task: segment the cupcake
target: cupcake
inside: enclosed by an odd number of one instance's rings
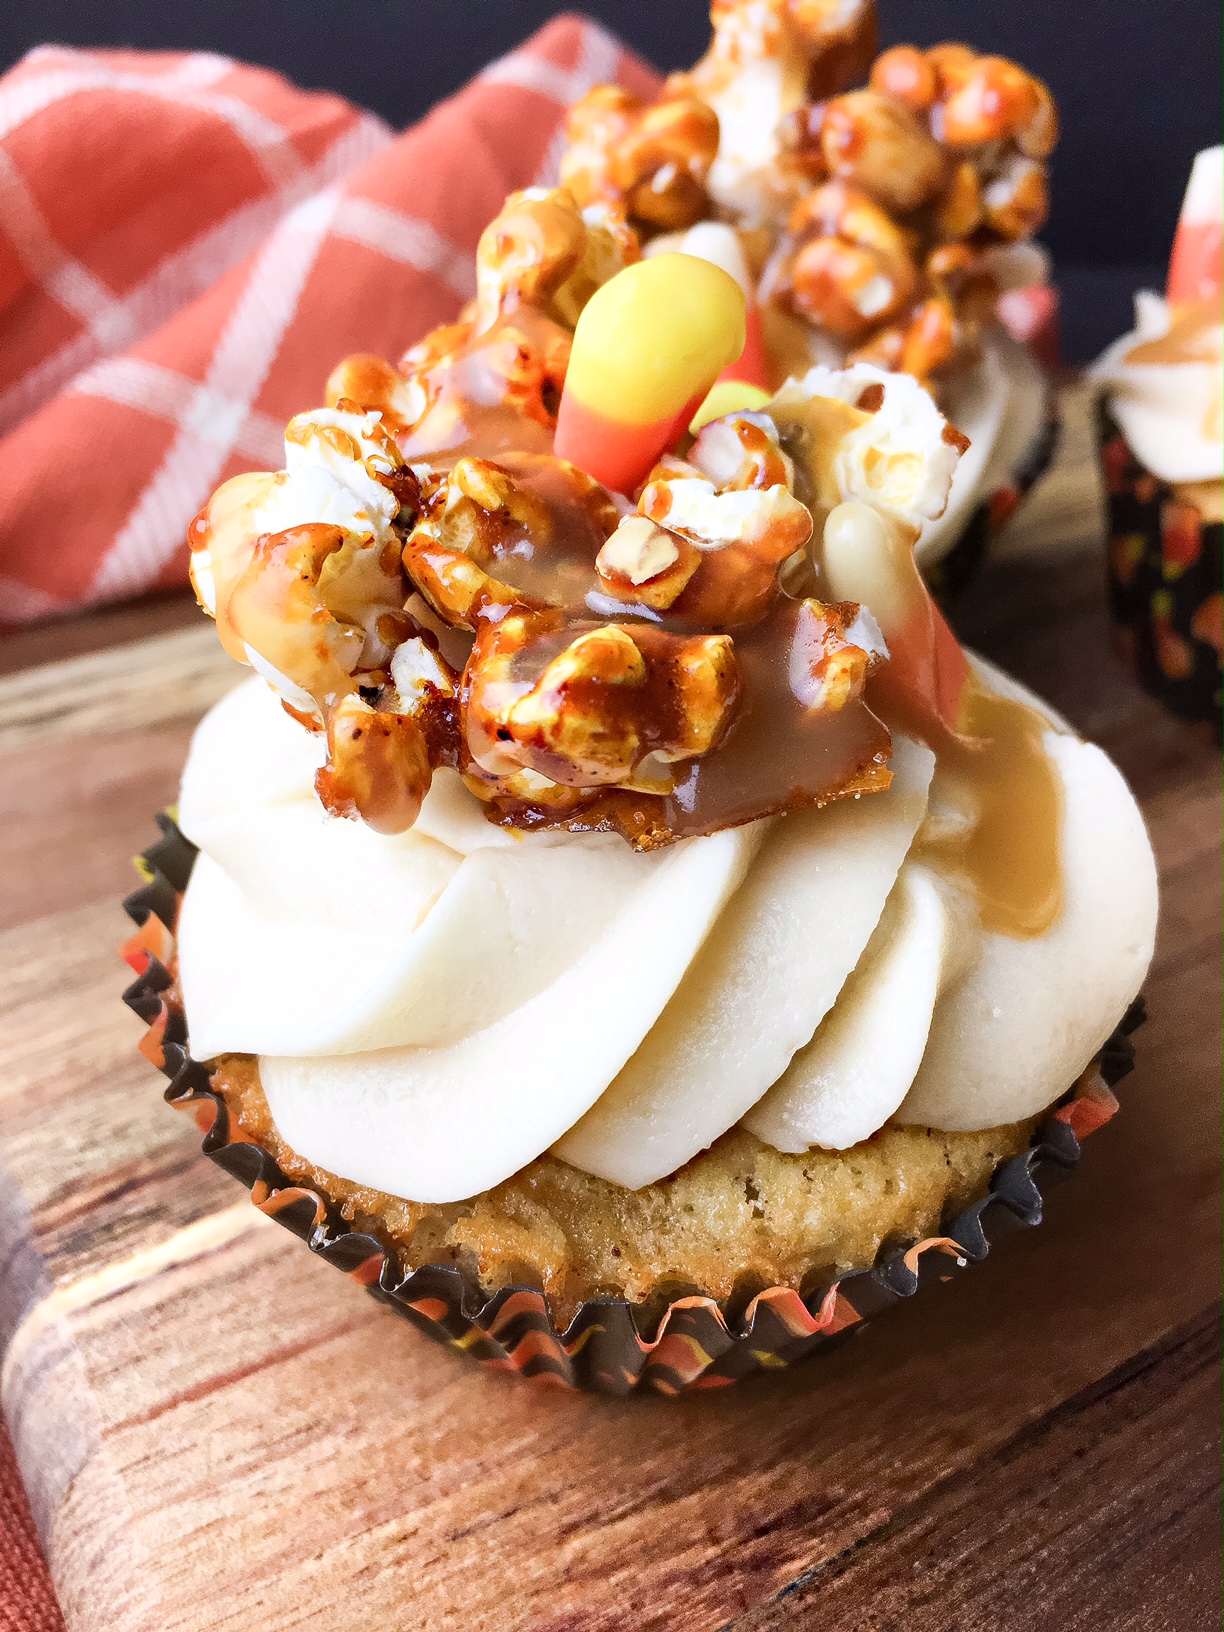
[[[924,571],[942,588],[956,588],[1050,457],[1056,432],[1052,394],[1032,351],[1005,326],[1043,349],[1034,314],[1052,322],[1048,258],[1032,239],[1048,211],[1047,162],[1058,137],[1057,115],[1047,86],[1015,63],[950,42],[924,51],[905,44],[876,55],[876,17],[871,0],[840,7],[797,6],[790,0],[714,0],[711,48],[692,71],[670,76],[660,100],[650,107],[618,87],[597,87],[571,110],[560,178],[581,204],[608,203],[625,211],[651,253],[672,250],[708,255],[743,281],[750,312],[749,375],[770,392],[815,364],[843,366],[859,361],[913,374],[932,389],[948,417],[971,438],[942,516],[925,521],[916,552]]]
[[[1182,718],[1211,720],[1218,738],[1221,726],[1221,542],[1224,519],[1224,410],[1220,388],[1224,361],[1224,314],[1221,303],[1221,190],[1224,185],[1224,147],[1200,152],[1194,163],[1171,260],[1166,298],[1145,290],[1135,296],[1135,329],[1112,345],[1090,371],[1099,391],[1101,450],[1109,512],[1108,567],[1111,605],[1120,648],[1146,688]]]
[[[255,671],[199,725],[183,777],[179,811],[138,898],[134,1002],[156,1027],[149,1049],[174,1077],[169,1097],[200,1115],[209,1153],[252,1186],[254,1199],[426,1330],[482,1358],[601,1389],[709,1387],[790,1359],[917,1287],[924,1262],[978,1259],[1003,1218],[1040,1219],[1039,1178],[1075,1162],[1079,1138],[1108,1116],[1156,926],[1155,866],[1137,807],[1112,764],[1014,681],[960,648],[916,570],[914,544],[945,507],[967,443],[914,378],[869,364],[811,368],[758,406],[731,407],[709,388],[745,346],[745,300],[733,277],[687,254],[637,261],[622,219],[553,191],[515,195],[482,239],[476,308],[392,364],[367,355],[337,365],[325,405],[288,424],[285,469],[226,482],[190,529],[193,582],[228,651]]]

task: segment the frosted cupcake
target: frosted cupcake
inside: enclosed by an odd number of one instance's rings
[[[756,334],[745,355],[745,375],[771,391],[816,363],[839,367],[859,360],[915,375],[971,440],[943,515],[926,523],[917,547],[920,564],[931,573],[962,538],[960,556],[939,574],[950,583],[962,578],[1050,456],[1052,403],[1044,375],[1029,349],[1012,338],[1001,316],[1028,339],[1039,317],[1053,318],[1047,257],[1032,241],[1048,210],[1047,162],[1058,138],[1057,116],[1047,87],[1016,64],[957,44],[894,48],[877,56],[874,5],[799,5],[790,0],[715,0],[711,49],[691,72],[671,76],[660,101],[648,107],[615,86],[594,89],[572,112],[561,178],[582,204],[604,201],[624,208],[648,247],[708,254],[743,281]]]
[[[1143,290],[1135,298],[1135,329],[1112,345],[1091,370],[1100,389],[1102,458],[1110,513],[1109,580],[1120,645],[1146,687],[1182,717],[1211,720],[1218,736],[1221,718],[1221,539],[1224,532],[1224,313],[1221,300],[1221,192],[1224,185],[1224,148],[1199,153],[1189,182],[1169,273],[1167,297]]]
[[[983,1207],[1040,1216],[1029,1174],[1108,1113],[1101,1058],[1145,976],[1157,916],[1154,865],[1138,809],[1112,764],[1018,685],[960,649],[917,574],[914,542],[944,508],[965,441],[913,379],[868,365],[807,371],[758,408],[693,411],[744,343],[743,299],[734,279],[687,255],[630,264],[608,220],[580,214],[565,193],[516,195],[482,242],[479,307],[402,360],[348,359],[333,374],[330,404],[289,424],[285,470],[226,483],[192,528],[193,578],[229,650],[256,670],[199,727],[183,779],[179,824],[197,852],[178,916],[176,962],[192,1062],[174,1056],[178,1099],[217,1104],[211,1149],[311,1241],[463,1348],[604,1388],[712,1384],[789,1356],[915,1285],[923,1251],[981,1256]]]

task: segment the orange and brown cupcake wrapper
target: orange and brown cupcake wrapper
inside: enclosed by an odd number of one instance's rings
[[[1146,689],[1182,718],[1211,720],[1218,740],[1221,735],[1221,655],[1224,638],[1223,522],[1204,518],[1199,510],[1139,464],[1105,404],[1099,405],[1099,438],[1109,517],[1107,564],[1110,610],[1114,621],[1115,643]]]
[[[618,1396],[636,1391],[675,1394],[688,1389],[724,1387],[753,1372],[784,1369],[849,1329],[987,1254],[991,1241],[1009,1229],[1041,1223],[1044,1191],[1076,1167],[1082,1141],[1118,1109],[1111,1089],[1132,1067],[1134,1052],[1128,1035],[1144,1017],[1138,999],[1102,1052],[1041,1126],[1027,1151],[998,1165],[986,1194],[957,1217],[944,1234],[883,1252],[872,1268],[843,1275],[807,1294],[779,1285],[757,1293],[737,1318],[729,1318],[713,1298],[680,1295],[660,1310],[613,1298],[586,1301],[563,1332],[556,1329],[545,1297],[533,1287],[508,1287],[489,1296],[455,1265],[428,1265],[406,1274],[373,1235],[353,1229],[326,1197],[287,1178],[268,1152],[239,1133],[205,1066],[190,1056],[185,1021],[172,984],[173,927],[196,852],[167,815],[157,818],[164,836],[137,862],[147,882],[124,903],[137,928],[122,950],[137,974],[123,999],[149,1026],[141,1050],[170,1080],[165,1100],[193,1117],[204,1136],[202,1152],[249,1187],[253,1203],[428,1336],[490,1367]]]

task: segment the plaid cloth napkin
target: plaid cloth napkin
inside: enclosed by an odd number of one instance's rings
[[[0,80],[0,622],[11,625],[187,582],[186,525],[219,482],[244,469],[281,467],[283,424],[295,413],[318,403],[330,368],[346,353],[367,349],[393,358],[474,294],[474,247],[509,190],[556,177],[565,108],[595,84],[614,80],[643,95],[656,94],[658,78],[608,33],[576,15],[560,16],[401,136],[335,96],[300,90],[272,72],[213,55],[37,49]]]

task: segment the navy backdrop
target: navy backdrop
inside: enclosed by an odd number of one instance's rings
[[[1042,237],[1054,253],[1064,297],[1064,343],[1070,360],[1084,360],[1129,325],[1129,294],[1139,283],[1160,283],[1182,190],[1194,151],[1221,140],[1221,6],[1210,0],[879,0],[882,42],[930,44],[950,37],[1014,57],[1047,79],[1061,107],[1064,134],[1053,170],[1054,209]],[[547,0],[197,0],[177,7],[145,0],[11,0],[0,8],[0,64],[9,64],[35,43],[206,48],[275,66],[304,85],[335,89],[402,126],[561,8]],[[583,9],[602,20],[661,68],[686,66],[702,52],[707,35],[707,0],[589,0]]]

